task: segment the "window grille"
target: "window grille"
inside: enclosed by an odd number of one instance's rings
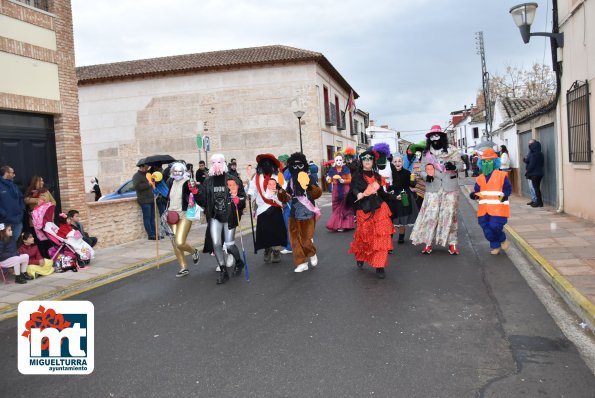
[[[567,92],[566,96],[567,106],[567,117],[569,145],[569,161],[580,163],[591,163],[591,157],[590,127],[589,106],[589,98],[588,81],[581,82],[576,80]]]
[[[17,1],[35,8],[37,8],[47,12],[49,9],[48,4],[48,0],[15,0]]]

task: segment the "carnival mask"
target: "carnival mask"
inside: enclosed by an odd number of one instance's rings
[[[183,180],[185,177],[186,172],[186,168],[185,164],[180,162],[175,162],[177,163],[173,163],[170,167],[170,175],[174,180],[179,181]]]
[[[481,161],[482,171],[484,175],[488,175],[492,173],[494,169],[494,160],[492,159],[488,160],[483,160]]]
[[[344,162],[342,156],[336,156],[334,160],[334,162],[335,166],[339,167],[343,166]]]
[[[209,171],[211,175],[222,175],[223,173],[227,171],[227,165],[225,161],[225,157],[221,154],[214,154],[211,158],[211,167]]]
[[[403,159],[399,157],[398,157],[396,158],[395,158],[394,162],[393,162],[397,170],[401,170],[403,166]]]
[[[421,160],[422,152],[420,151],[416,151],[415,153],[415,157],[416,161],[420,161]]]
[[[433,142],[435,142],[440,140],[440,135],[438,134],[433,134],[429,136],[429,139]]]

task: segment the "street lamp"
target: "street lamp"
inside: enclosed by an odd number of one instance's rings
[[[299,110],[294,112],[295,115],[298,119],[299,130],[300,142],[300,152],[303,153],[302,139],[301,124],[301,119],[305,113],[304,111],[299,111]]]
[[[525,3],[514,6],[510,9],[510,13],[515,23],[519,28],[523,41],[526,45],[529,41],[531,36],[542,36],[549,37],[554,39],[557,47],[562,48],[564,45],[564,37],[563,33],[536,32],[532,33],[530,32],[532,23],[533,23],[538,5],[537,3]]]

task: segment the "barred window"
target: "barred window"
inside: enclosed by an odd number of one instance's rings
[[[17,1],[28,5],[45,11],[49,11],[48,2],[48,0],[15,0]]]
[[[566,96],[567,104],[568,138],[569,136],[569,158],[570,162],[585,163],[591,163],[591,157],[590,127],[589,112],[589,98],[588,81],[575,81],[567,92]]]

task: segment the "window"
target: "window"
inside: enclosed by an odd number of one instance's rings
[[[336,118],[336,122],[337,126],[341,126],[341,113],[339,103],[339,99],[337,95],[335,95],[335,106]]]
[[[49,11],[48,2],[48,0],[15,0],[17,1],[28,5],[45,11]]]
[[[325,121],[327,125],[329,124],[330,120],[330,116],[329,97],[329,92],[327,87],[323,86],[324,103]]]
[[[474,127],[473,130],[473,138],[479,138],[479,129],[478,127]]]
[[[353,115],[350,111],[349,113],[350,129],[350,134],[353,135],[357,135],[357,133],[354,128],[354,124]]]
[[[566,96],[567,106],[568,138],[569,136],[569,161],[580,163],[591,163],[591,157],[590,127],[589,112],[589,100],[588,81],[581,82],[576,81],[567,92]]]

